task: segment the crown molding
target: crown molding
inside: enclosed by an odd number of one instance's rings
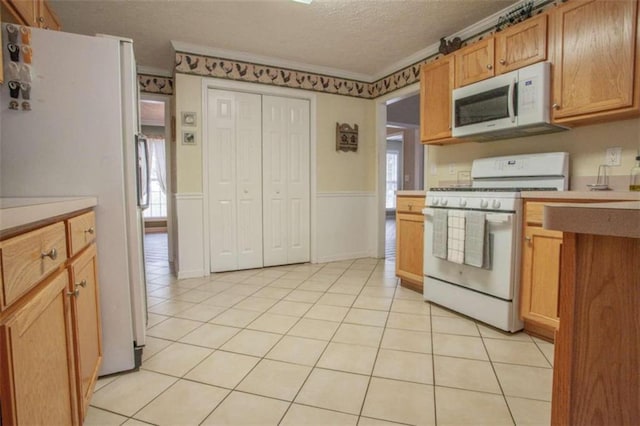
[[[173,75],[172,71],[160,68],[145,66],[138,66],[137,69],[137,74],[141,74],[164,77],[172,77]]]
[[[177,52],[199,54],[224,59],[234,60],[256,64],[283,68],[292,70],[301,71],[363,82],[370,83],[372,76],[365,74],[352,72],[335,68],[319,66],[272,57],[254,54],[246,52],[215,48],[172,40],[171,42],[173,49]]]

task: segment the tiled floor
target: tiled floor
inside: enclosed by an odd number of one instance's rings
[[[363,425],[424,424],[453,425],[549,424],[553,345],[522,334],[507,335],[422,300],[421,295],[396,285],[393,261],[365,259],[317,265],[308,264],[210,275],[210,277],[178,281],[169,275],[169,268],[158,247],[163,236],[154,236],[146,241],[152,255],[148,257],[149,293],[149,329],[142,368],[137,372],[101,379],[98,383],[85,424],[154,424]]]

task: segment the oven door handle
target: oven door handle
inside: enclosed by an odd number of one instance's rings
[[[511,213],[491,213],[486,215],[486,220],[487,222],[496,223],[510,223],[512,219],[513,214]]]

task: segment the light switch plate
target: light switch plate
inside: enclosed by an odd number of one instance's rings
[[[609,166],[621,166],[621,161],[622,147],[611,147],[606,150],[605,159],[605,164]]]

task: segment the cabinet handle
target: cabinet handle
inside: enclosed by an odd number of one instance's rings
[[[80,290],[78,289],[73,290],[75,291],[67,291],[67,293],[66,294],[71,297],[77,297],[79,296]]]
[[[556,103],[555,102],[552,106],[552,107],[554,110],[558,110],[560,109],[560,105]]]
[[[86,233],[92,234],[92,236],[95,232],[95,231],[94,227],[91,227],[83,231]]]
[[[411,210],[412,212],[413,206],[412,204],[408,204],[408,208],[410,212]]]
[[[44,23],[45,21],[44,17],[41,16],[37,18],[37,22],[40,23]]]
[[[49,252],[42,252],[41,255],[41,259],[45,259],[43,258],[48,257],[52,260],[55,260],[57,257],[57,252],[56,248],[52,248]]]
[[[506,64],[506,60],[504,59],[500,59],[499,62],[501,65],[505,65]]]
[[[79,287],[86,288],[87,284],[87,282],[85,278],[78,283],[75,284],[75,288]]]
[[[488,70],[492,70],[493,68],[494,67],[490,64],[487,64],[486,67]]]

